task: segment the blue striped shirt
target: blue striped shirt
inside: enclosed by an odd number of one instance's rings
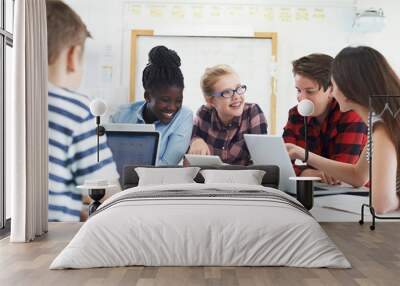
[[[48,99],[49,141],[49,221],[79,221],[82,208],[82,191],[76,187],[83,184],[86,179],[93,179],[97,178],[115,180],[119,177],[110,151],[106,144],[106,140],[105,136],[100,137],[100,162],[97,164],[97,141],[95,120],[89,109],[89,99],[82,95],[55,86],[49,83]]]

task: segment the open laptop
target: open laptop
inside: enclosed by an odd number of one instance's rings
[[[157,163],[160,134],[149,126],[147,127],[141,126],[137,127],[141,124],[123,124],[107,124],[105,126],[107,138],[107,143],[112,153],[115,162],[121,179],[122,177],[124,165],[151,165],[155,166]],[[150,128],[147,131],[146,128]]]
[[[244,134],[245,141],[249,151],[253,163],[259,165],[277,165],[280,169],[280,178],[279,189],[292,194],[296,194],[296,182],[288,179],[296,176],[294,169],[282,137],[277,135],[248,134]],[[366,188],[355,188],[347,184],[336,185],[334,186],[319,182],[315,182],[314,185],[315,186],[314,193],[315,196],[324,195],[329,195],[345,193],[357,193],[362,194],[368,191]]]

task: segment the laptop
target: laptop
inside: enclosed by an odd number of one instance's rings
[[[157,165],[158,152],[159,148],[160,135],[158,131],[152,130],[148,126],[149,130],[146,130],[141,126],[138,131],[137,125],[141,124],[133,124],[130,126],[126,123],[122,128],[120,124],[108,124],[103,127],[105,127],[107,138],[107,143],[112,153],[113,158],[116,164],[117,170],[120,176],[120,180],[122,179],[123,169],[125,165]]]
[[[279,189],[291,194],[296,194],[296,182],[289,179],[291,177],[296,177],[296,175],[282,136],[276,135],[250,134],[244,134],[245,141],[249,151],[253,163],[257,165],[277,165],[280,169]],[[331,185],[318,182],[314,182],[314,196],[348,193],[364,194],[369,191],[363,187],[359,188],[355,188],[350,185],[343,183],[339,185]]]

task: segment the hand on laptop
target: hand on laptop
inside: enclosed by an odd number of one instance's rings
[[[302,161],[304,160],[305,152],[304,148],[302,148],[294,144],[290,143],[285,143],[285,145],[287,149],[289,156],[291,160],[295,160],[297,159]]]
[[[311,169],[306,169],[304,170],[303,170],[300,176],[305,177],[319,177],[321,178],[321,182],[324,183],[331,185],[337,185],[341,183],[340,181],[330,176],[319,170]]]
[[[208,147],[208,146],[204,140],[200,138],[197,138],[193,140],[190,146],[189,152],[188,152],[189,154],[206,155],[211,155],[211,153]]]

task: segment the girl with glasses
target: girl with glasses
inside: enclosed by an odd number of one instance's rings
[[[267,134],[267,122],[261,109],[257,104],[245,103],[245,95],[247,88],[241,81],[237,73],[230,67],[226,65],[218,65],[207,69],[201,79],[201,87],[206,103],[197,112],[194,122],[191,145],[190,144],[189,154],[214,155],[218,155],[224,163],[239,165],[246,165],[250,164],[250,156],[244,141],[244,134],[248,133],[255,134]]]

